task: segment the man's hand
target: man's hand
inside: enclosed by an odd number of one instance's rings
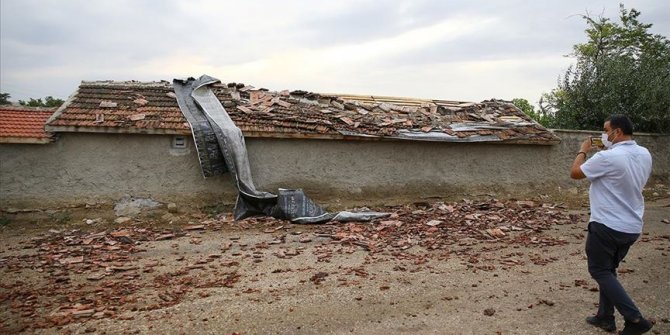
[[[581,143],[580,150],[575,159],[571,168],[570,174],[571,178],[576,179],[581,179],[586,178],[580,167],[586,160],[586,155],[594,149],[591,145],[591,140],[589,136]]]
[[[592,138],[588,137],[582,143],[579,151],[587,153],[587,154],[595,149],[591,144],[591,139]]]

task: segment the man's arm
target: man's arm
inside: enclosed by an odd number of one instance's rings
[[[580,179],[587,178],[583,172],[580,167],[586,161],[587,155],[592,149],[590,138],[587,138],[581,145],[580,150],[575,159],[572,165],[570,172],[570,177],[573,179]]]

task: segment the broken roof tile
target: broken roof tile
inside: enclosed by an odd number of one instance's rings
[[[380,139],[384,138],[460,142],[484,142],[554,144],[560,141],[554,134],[531,119],[509,102],[498,100],[490,100],[479,103],[394,97],[334,94],[321,94],[304,91],[288,91],[274,92],[238,83],[212,85],[212,89],[234,122],[246,136],[261,137],[329,138],[336,139]],[[176,101],[172,84],[166,81],[156,82],[105,82],[82,82],[77,91],[54,115],[48,122],[47,129],[58,132],[118,132],[172,134],[190,134],[190,128],[182,114]]]

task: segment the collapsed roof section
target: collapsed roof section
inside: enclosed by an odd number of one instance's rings
[[[249,137],[337,139],[399,139],[456,142],[485,142],[531,144],[556,144],[561,140],[551,132],[531,119],[511,103],[499,100],[491,100],[478,103],[455,101],[338,94],[321,94],[303,91],[272,91],[238,83],[220,83],[212,85],[212,89],[236,125]],[[97,81],[93,82],[82,82],[78,89],[48,121],[46,130],[56,132],[100,132],[109,133],[190,134],[190,128],[179,108],[171,82]]]

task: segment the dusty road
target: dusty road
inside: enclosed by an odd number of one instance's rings
[[[155,225],[150,218],[128,222],[122,225],[77,223],[27,229],[18,222],[3,225],[0,232],[0,333],[74,334],[554,334],[602,334],[583,320],[596,310],[597,287],[587,274],[583,249],[587,216],[584,209],[572,210],[553,204],[492,201],[418,204],[384,209],[395,215],[373,223],[301,226],[273,220],[248,220],[234,224],[224,214],[214,218],[196,214],[175,225]],[[644,314],[655,319],[654,334],[670,334],[670,223],[670,198],[648,203],[645,230],[619,270],[621,280]],[[620,329],[624,320],[617,320]]]

